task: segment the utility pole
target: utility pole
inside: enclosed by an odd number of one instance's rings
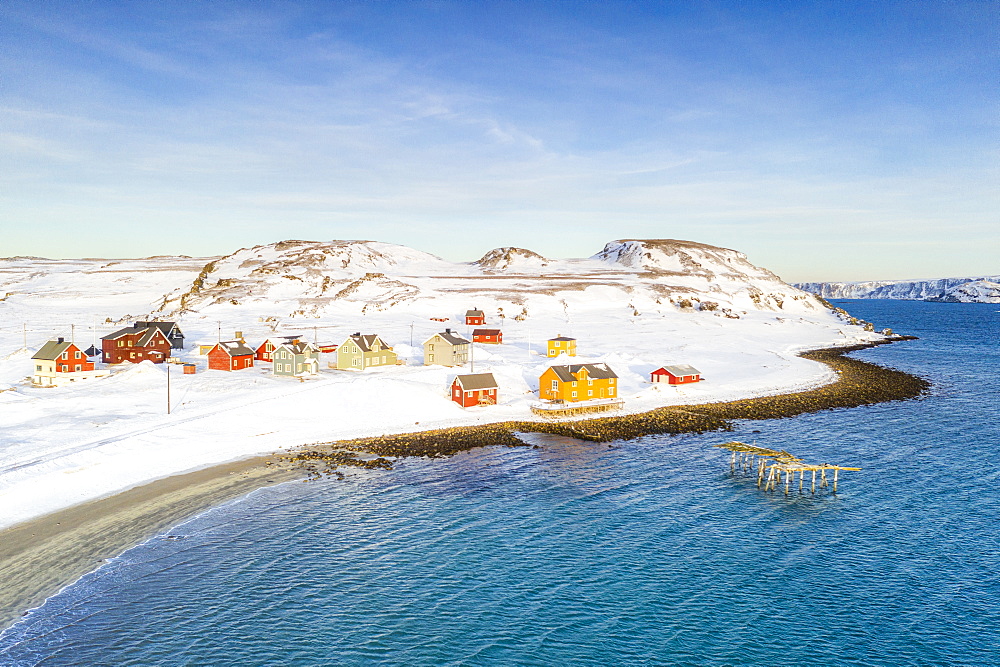
[[[410,346],[412,349],[413,345],[413,340],[414,324],[415,323],[411,322],[410,327]]]
[[[166,370],[167,392],[167,414],[169,415],[171,412],[170,387],[170,364],[165,362]]]
[[[75,324],[71,324],[71,343],[75,344]]]
[[[27,336],[26,323],[27,322],[23,323],[23,348],[27,350]]]
[[[474,341],[470,345],[470,372],[474,373]]]
[[[315,324],[314,327],[314,344],[318,344],[318,328]]]
[[[221,321],[217,321],[218,329],[218,343],[221,343]]]

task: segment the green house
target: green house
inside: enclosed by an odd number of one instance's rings
[[[363,335],[358,332],[348,337],[346,341],[337,348],[337,369],[364,370],[371,367],[397,365],[397,356],[392,347],[388,346],[376,335]]]
[[[274,349],[272,353],[272,371],[274,375],[282,376],[301,377],[318,374],[320,352],[319,348],[307,342],[296,341],[283,343]]]

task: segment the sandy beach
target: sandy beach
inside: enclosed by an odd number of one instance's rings
[[[9,626],[26,610],[37,606],[60,589],[99,566],[101,562],[205,510],[264,486],[301,477],[300,472],[281,465],[273,457],[257,457],[162,479],[106,498],[85,503],[0,531],[0,570],[5,574],[0,590],[0,629]]]
[[[288,456],[257,457],[158,480],[112,496],[79,505],[0,531],[0,570],[6,574],[0,593],[0,628],[9,626],[24,613],[109,558],[201,512],[264,486],[332,471],[330,452],[353,450],[388,456],[441,456],[484,445],[521,445],[513,433],[519,430],[553,433],[595,441],[631,438],[653,433],[701,432],[725,429],[730,420],[783,418],[814,411],[913,398],[928,389],[928,381],[902,372],[843,356],[847,352],[872,345],[813,351],[801,355],[830,365],[839,373],[837,382],[808,391],[721,403],[668,407],[644,413],[562,422],[505,422],[384,437],[333,442],[297,453],[294,461]]]

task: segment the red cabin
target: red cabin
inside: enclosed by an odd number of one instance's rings
[[[228,371],[233,371],[253,367],[255,351],[239,340],[220,342],[207,353],[209,369]]]
[[[496,405],[498,398],[498,386],[492,373],[483,373],[479,374],[469,374],[457,376],[451,386],[451,399],[463,407],[472,407],[482,405]]]
[[[661,367],[651,372],[651,382],[655,383],[664,382],[674,385],[697,382],[701,380],[701,373],[695,367],[685,364],[678,364]]]
[[[485,324],[485,315],[483,311],[476,309],[466,311],[465,320],[467,326],[477,326]]]
[[[499,329],[475,329],[472,334],[472,338],[473,342],[489,344],[502,344],[502,331]]]
[[[155,363],[162,363],[169,357],[172,345],[170,341],[160,328],[153,323],[137,322],[135,326],[123,328],[102,338],[102,353],[104,363],[111,364],[126,362],[138,363],[144,360],[149,360]]]

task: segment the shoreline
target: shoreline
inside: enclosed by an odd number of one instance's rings
[[[16,622],[24,613],[104,562],[149,538],[204,511],[267,485],[335,473],[339,466],[391,467],[390,457],[424,456],[442,457],[481,446],[529,446],[515,435],[517,431],[545,433],[598,442],[627,439],[654,434],[700,433],[730,429],[732,421],[784,418],[812,412],[915,398],[925,393],[931,383],[908,373],[844,356],[850,352],[914,338],[901,337],[876,343],[812,350],[798,356],[827,364],[840,374],[836,381],[810,390],[718,403],[668,406],[641,413],[554,422],[514,421],[321,443],[288,454],[249,458],[157,480],[114,495],[74,506],[0,531],[0,570],[5,572],[4,586],[0,587],[0,631]],[[377,459],[357,458],[358,453],[375,454]]]

